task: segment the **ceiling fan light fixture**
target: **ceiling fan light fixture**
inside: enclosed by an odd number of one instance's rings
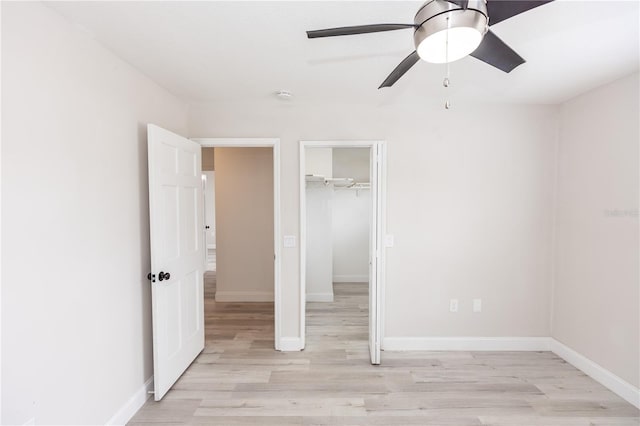
[[[458,27],[438,32],[424,39],[417,47],[418,54],[422,60],[432,63],[443,63],[456,61],[472,53],[479,45],[484,35],[473,28],[463,27]]]
[[[421,59],[433,63],[444,63],[456,61],[472,53],[479,45],[488,29],[488,21],[486,13],[486,6],[483,0],[470,1],[467,9],[463,10],[452,3],[442,0],[433,0],[424,4],[415,17],[415,23],[419,26],[414,34],[414,40],[417,52]]]
[[[416,13],[413,24],[395,23],[369,24],[307,31],[308,39],[384,32],[408,29],[414,29],[414,42],[416,49],[403,59],[391,72],[378,88],[391,87],[422,59],[433,63],[448,63],[459,59],[468,55],[506,73],[525,63],[524,59],[489,29],[489,15],[493,25],[554,0],[427,0]],[[449,68],[447,65],[447,76],[443,84],[449,86]]]

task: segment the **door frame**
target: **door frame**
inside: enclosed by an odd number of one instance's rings
[[[306,148],[368,148],[373,149],[378,146],[378,156],[377,161],[381,163],[382,175],[378,177],[379,195],[375,208],[378,216],[377,231],[377,244],[380,249],[378,265],[378,279],[379,293],[374,295],[369,294],[369,297],[381,296],[375,303],[380,307],[379,329],[380,345],[384,337],[385,287],[385,261],[385,251],[384,237],[386,233],[386,178],[387,174],[386,163],[386,141],[380,140],[358,140],[354,141],[332,140],[317,141],[313,140],[300,141],[299,154],[299,212],[300,234],[300,261],[299,265],[300,273],[300,316],[299,321],[301,345],[303,350],[306,344],[306,181],[305,177],[306,161]],[[376,257],[375,251],[371,251],[370,256]],[[370,164],[370,167],[375,167],[375,164]]]
[[[276,350],[282,350],[281,337],[281,314],[282,310],[281,301],[281,247],[280,243],[281,235],[280,181],[280,139],[276,138],[191,138],[191,140],[200,144],[202,148],[219,148],[223,147],[236,148],[266,148],[271,147],[273,151],[273,174],[274,218],[274,253],[275,257],[274,262],[274,346]]]

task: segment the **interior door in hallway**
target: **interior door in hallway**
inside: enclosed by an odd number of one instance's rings
[[[156,401],[161,399],[204,347],[204,306],[203,301],[204,239],[201,149],[199,144],[153,125],[148,125],[148,154],[151,266],[154,378],[154,397]]]

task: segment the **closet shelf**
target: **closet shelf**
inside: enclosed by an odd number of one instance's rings
[[[352,178],[328,178],[323,176],[317,175],[306,175],[305,178],[307,183],[321,183],[327,186],[331,184],[335,187],[347,187],[353,185],[356,181]]]
[[[340,188],[338,189],[353,189],[357,190],[370,189],[370,183],[368,182],[354,182],[354,183],[348,186]]]

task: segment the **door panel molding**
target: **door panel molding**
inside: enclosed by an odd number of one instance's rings
[[[191,363],[204,348],[203,262],[204,244],[200,231],[204,229],[201,205],[202,201],[200,167],[201,147],[192,141],[149,123],[148,132],[149,201],[151,272],[158,279],[151,279],[154,380],[154,399],[159,401]]]

